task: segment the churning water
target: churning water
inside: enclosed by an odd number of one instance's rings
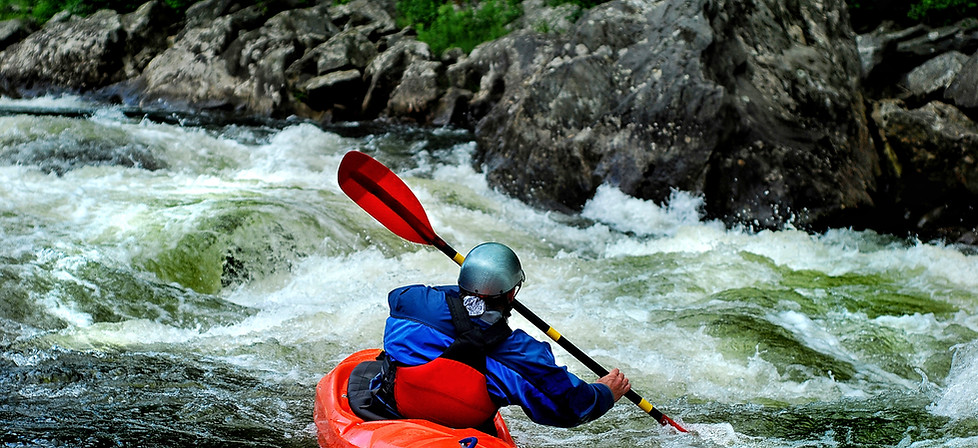
[[[678,191],[663,205],[631,198],[603,186],[579,217],[538,211],[493,191],[469,164],[474,145],[464,133],[404,128],[371,133],[358,127],[325,131],[313,125],[196,127],[129,118],[119,110],[94,108],[87,114],[47,115],[8,113],[0,118],[0,438],[3,446],[316,446],[312,411],[315,382],[348,353],[380,344],[388,290],[407,283],[453,283],[458,268],[438,251],[401,241],[343,196],[335,181],[341,155],[355,149],[370,153],[399,173],[418,195],[439,235],[463,253],[480,242],[495,239],[517,249],[529,277],[520,295],[524,303],[605,366],[623,368],[640,394],[697,433],[684,435],[662,427],[624,399],[603,419],[572,430],[532,425],[516,407],[503,411],[520,446],[799,447],[978,447],[978,256],[973,249],[907,241],[869,232],[835,230],[816,235],[794,230],[752,232],[702,220],[700,198]],[[92,108],[69,97],[42,104],[3,100],[1,106]],[[556,346],[557,359],[586,379],[594,376]],[[522,318],[514,315],[513,325],[546,339]]]

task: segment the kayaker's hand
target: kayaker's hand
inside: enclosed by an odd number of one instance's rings
[[[630,382],[620,370],[616,368],[607,375],[599,379],[597,382],[605,385],[609,387],[613,393],[614,399],[616,402],[630,390]]]

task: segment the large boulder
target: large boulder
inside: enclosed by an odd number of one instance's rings
[[[961,229],[974,228],[977,216],[974,208],[978,202],[978,125],[954,106],[935,101],[916,109],[909,108],[900,100],[883,100],[874,108],[874,116],[879,126],[879,133],[887,155],[888,171],[892,177],[889,200],[907,220],[905,224],[897,224],[897,231],[902,227],[908,227],[920,235],[930,237],[946,237],[953,241],[961,234]],[[885,229],[886,222],[875,227]]]
[[[40,31],[9,47],[0,54],[0,93],[16,96],[46,89],[83,91],[107,85],[122,80],[122,60],[118,56],[124,52],[126,35],[120,15],[113,11],[103,10],[83,19],[74,17],[61,21],[51,21]]]
[[[974,53],[963,65],[957,72],[944,92],[945,99],[961,108],[974,109],[978,109],[978,53]]]
[[[143,5],[133,13],[122,15],[110,10],[101,10],[90,16],[81,18],[62,13],[51,20],[40,30],[7,47],[0,55],[0,93],[12,96],[28,96],[52,92],[93,92],[137,75],[159,53],[166,47],[166,37],[179,20],[178,15],[157,0],[153,0]]]
[[[908,72],[898,84],[902,91],[900,97],[922,100],[935,96],[942,97],[951,83],[963,67],[969,57],[958,51],[954,50],[939,55]]]
[[[709,215],[764,226],[778,226],[791,219],[804,226],[829,223],[845,211],[871,206],[878,160],[870,139],[858,82],[861,71],[854,36],[846,20],[844,0],[784,4],[775,0],[746,3],[722,0],[681,2],[616,0],[592,9],[564,37],[543,39],[532,33],[514,34],[476,50],[471,57],[448,70],[457,88],[479,85],[473,103],[481,96],[500,96],[477,127],[478,159],[492,183],[525,200],[544,207],[578,211],[602,183],[609,183],[636,197],[664,201],[674,188],[704,194]]]

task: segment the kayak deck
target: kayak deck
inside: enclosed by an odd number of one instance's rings
[[[357,352],[347,358],[320,380],[317,386],[314,414],[319,443],[322,448],[343,448],[356,447],[365,448],[432,447],[473,448],[477,447],[496,448],[512,448],[516,446],[502,417],[498,412],[493,420],[499,436],[495,437],[474,429],[454,429],[424,420],[416,419],[365,421],[353,413],[346,396],[349,377],[352,370],[359,363],[376,359],[380,349],[370,349]]]

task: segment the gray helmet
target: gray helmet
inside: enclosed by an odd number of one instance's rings
[[[483,296],[494,296],[506,293],[522,283],[525,278],[520,262],[516,254],[508,247],[499,243],[490,242],[480,244],[471,250],[466,257],[461,267],[458,282],[460,289]]]

